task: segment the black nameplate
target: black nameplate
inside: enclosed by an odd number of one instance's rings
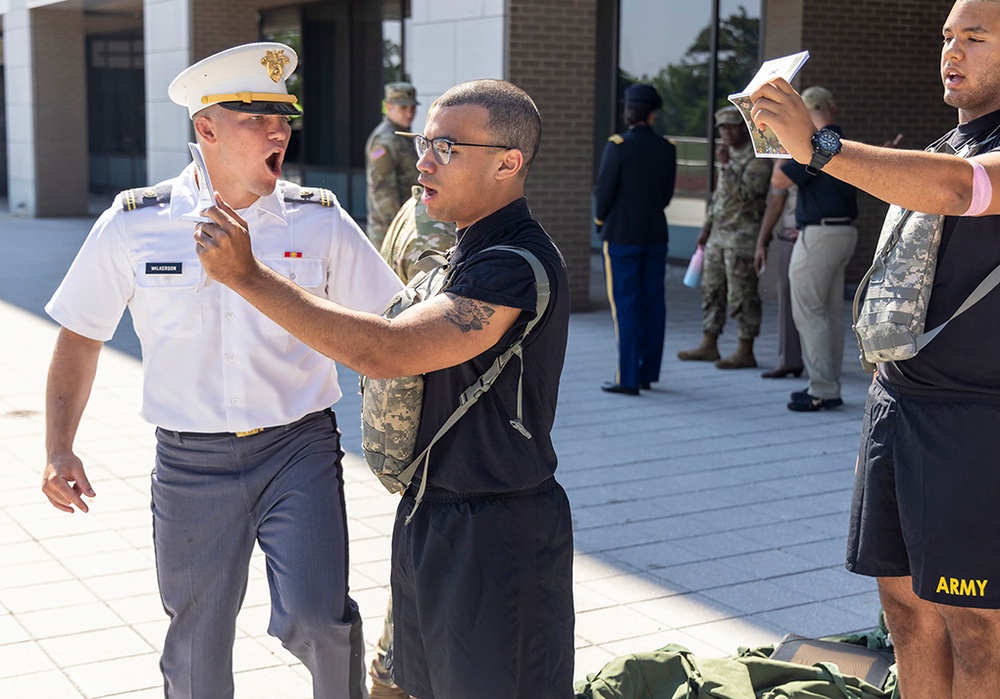
[[[148,275],[178,275],[182,274],[182,267],[183,263],[179,262],[150,262],[145,264],[145,273]]]

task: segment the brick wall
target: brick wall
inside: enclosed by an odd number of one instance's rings
[[[507,78],[531,95],[541,112],[543,123],[542,144],[527,181],[527,195],[531,210],[560,248],[567,262],[574,310],[586,310],[589,306],[591,192],[593,180],[591,158],[594,136],[594,100],[596,0],[509,0],[507,60]]]
[[[36,201],[34,215],[44,217],[84,215],[87,211],[88,167],[86,68],[82,10],[58,7],[31,9],[34,139]],[[16,117],[8,113],[8,120]]]
[[[257,3],[240,0],[192,0],[191,16],[197,18],[193,28],[192,60],[196,61],[223,50],[231,47],[259,40],[258,14]]]
[[[942,102],[942,87],[938,73],[941,27],[952,5],[952,0],[873,0],[850,2],[848,12],[844,3],[832,3],[827,0],[791,0],[801,3],[802,23],[801,47],[809,50],[812,55],[801,71],[800,87],[819,84],[831,89],[843,112],[840,121],[848,138],[878,145],[900,132],[905,135],[900,147],[920,149],[956,124],[956,112]],[[859,196],[859,244],[847,274],[848,281],[857,282],[868,267],[887,205],[865,194]],[[771,5],[779,5],[790,0],[772,0]]]

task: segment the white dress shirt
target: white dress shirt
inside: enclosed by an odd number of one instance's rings
[[[147,422],[171,430],[198,432],[238,432],[291,423],[309,413],[328,408],[341,397],[335,363],[296,339],[227,287],[207,278],[195,251],[192,222],[180,218],[194,210],[198,199],[191,165],[172,181],[171,202],[124,211],[120,195],[97,221],[45,311],[65,328],[93,340],[110,340],[127,305],[142,347],[144,376],[141,415]],[[262,262],[310,292],[355,310],[380,313],[402,284],[351,217],[334,201],[332,208],[309,202],[285,201],[280,192],[289,183],[279,180],[275,193],[259,199],[240,214],[248,223],[254,253]]]

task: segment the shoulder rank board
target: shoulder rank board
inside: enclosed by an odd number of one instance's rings
[[[315,188],[303,187],[294,183],[288,182],[283,182],[281,194],[284,201],[289,202],[315,203],[327,207],[333,207],[339,205],[336,197],[331,190],[323,188]]]
[[[168,204],[171,198],[172,185],[168,183],[161,183],[154,186],[143,188],[137,188],[121,191],[122,207],[124,211],[130,211],[155,205]]]

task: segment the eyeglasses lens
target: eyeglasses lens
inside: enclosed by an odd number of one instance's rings
[[[420,134],[413,137],[415,147],[418,157],[422,158],[429,149],[433,149],[435,158],[441,165],[446,165],[450,162],[451,150],[451,143],[447,140],[443,138],[438,138],[430,140]]]

